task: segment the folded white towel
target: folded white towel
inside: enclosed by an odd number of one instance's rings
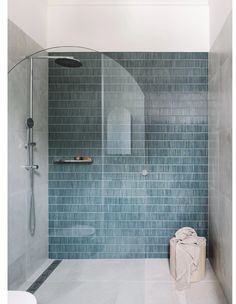
[[[176,273],[177,289],[181,290],[190,286],[191,278],[192,273],[198,269],[200,249],[199,243],[199,239],[195,230],[189,227],[185,227],[180,229],[175,233],[176,247]]]

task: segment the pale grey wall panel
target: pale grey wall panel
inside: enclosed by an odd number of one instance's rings
[[[48,168],[47,164],[48,150],[48,95],[47,91],[48,83],[48,72],[47,62],[35,63],[34,70],[34,113],[35,127],[34,138],[37,144],[34,155],[35,164],[39,164],[39,169],[35,177],[36,230],[35,237],[31,236],[28,228],[29,218],[29,174],[22,166],[26,164],[27,158],[27,152],[24,146],[26,142],[26,128],[25,123],[29,113],[29,62],[26,60],[16,66],[9,74],[8,137],[9,135],[8,148],[8,168],[9,172],[8,185],[8,194],[9,198],[8,207],[9,226],[8,233],[9,237],[8,241],[9,255],[9,271],[8,275],[9,281],[9,289],[18,289],[21,284],[47,259],[48,235],[47,227],[48,217]],[[13,68],[16,64],[26,56],[43,49],[13,23],[9,20],[9,69]]]
[[[216,40],[209,54],[209,107],[208,111],[209,115],[209,212],[209,251],[211,263],[223,288],[229,303],[232,303],[232,28],[232,17],[230,14],[220,34]]]

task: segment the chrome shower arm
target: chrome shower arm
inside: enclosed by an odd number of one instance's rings
[[[63,58],[70,59],[74,59],[74,57],[72,56],[61,56],[57,55],[59,56],[34,56],[26,57],[24,58],[35,59],[58,59]]]

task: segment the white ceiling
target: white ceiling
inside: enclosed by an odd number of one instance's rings
[[[165,6],[205,6],[209,5],[209,0],[48,0],[48,5],[51,6],[64,6],[91,5],[116,5],[114,6],[121,5],[144,5]]]

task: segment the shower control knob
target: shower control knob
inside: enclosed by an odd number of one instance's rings
[[[36,170],[34,169],[38,170],[39,169],[39,165],[27,165],[23,167],[27,170]]]
[[[27,148],[31,146],[31,147],[35,147],[36,145],[36,143],[34,142],[30,142],[26,144],[25,143],[25,148]]]
[[[148,175],[148,171],[146,170],[142,170],[142,174],[141,172],[142,176],[147,176]]]

